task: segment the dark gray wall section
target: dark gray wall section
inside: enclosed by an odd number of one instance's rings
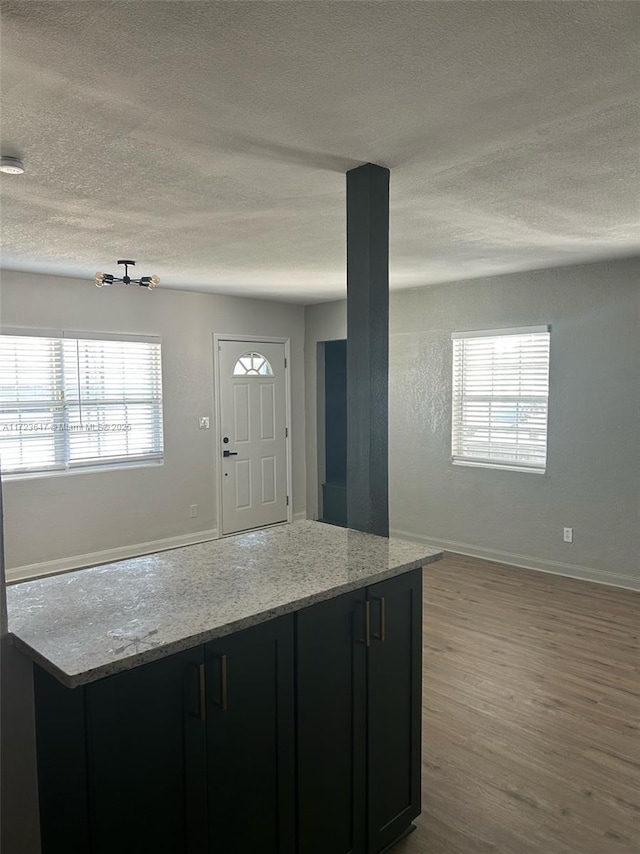
[[[346,339],[347,332],[346,313],[346,299],[335,303],[327,303],[305,307],[305,339],[304,360],[305,382],[305,427],[307,498],[307,517],[315,519],[322,518],[321,484],[325,481],[325,450],[324,359],[325,342],[334,339]]]
[[[388,304],[389,170],[373,164],[367,164],[347,172],[347,389],[347,518],[349,527],[388,537]]]
[[[347,458],[347,393],[346,376],[347,344],[346,340],[325,342],[325,480],[330,483],[344,484],[346,480]]]

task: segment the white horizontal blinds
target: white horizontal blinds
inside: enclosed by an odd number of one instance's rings
[[[531,329],[499,330],[489,332],[457,333],[453,335],[453,409],[452,454],[454,460],[498,465],[544,471],[546,466],[549,363],[550,336],[547,326]]]
[[[161,459],[163,454],[161,352],[159,341],[83,338],[66,338],[64,342],[65,390],[68,424],[68,467]]]
[[[56,337],[31,337],[20,335],[0,335],[0,463],[3,472],[45,471],[65,468],[64,449],[65,445],[63,385],[62,340]]]
[[[161,347],[159,339],[147,338],[82,336],[51,332],[49,336],[30,331],[26,334],[0,334],[0,464],[4,473],[44,472],[57,469],[160,460],[163,453]]]

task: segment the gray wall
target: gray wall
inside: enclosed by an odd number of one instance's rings
[[[179,536],[192,536],[215,529],[214,430],[200,431],[197,426],[198,415],[213,415],[213,332],[291,337],[292,375],[293,511],[301,515],[305,512],[304,348],[304,311],[303,306],[161,289],[149,293],[145,289],[120,286],[99,290],[87,281],[4,271],[0,286],[0,319],[3,325],[13,326],[162,335],[163,358],[165,461],[163,466],[53,476],[5,482],[5,525],[7,569],[13,568]],[[189,518],[189,505],[199,504],[199,518]]]
[[[419,538],[455,550],[517,564],[640,588],[640,262],[640,258],[614,262],[570,267],[475,280],[396,293],[391,299],[390,388],[390,515],[392,532]],[[451,331],[534,325],[551,323],[551,352],[548,466],[546,475],[453,466],[450,461],[451,405]],[[315,390],[309,386],[316,341],[343,336],[347,306],[345,302],[306,307],[308,509],[313,513],[314,446],[311,427],[316,419]],[[562,526],[574,527],[574,544],[562,542]]]

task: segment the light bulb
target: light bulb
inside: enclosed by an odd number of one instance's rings
[[[95,275],[95,278],[98,279],[102,280],[103,279],[105,274],[101,272],[97,272]]]
[[[156,275],[153,275],[151,278],[151,281],[155,287],[160,282],[160,278]]]
[[[103,281],[100,279],[96,278],[95,283],[96,287],[100,287],[99,288],[103,287]]]

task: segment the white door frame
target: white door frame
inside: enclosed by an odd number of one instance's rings
[[[286,411],[285,415],[286,423],[286,459],[287,481],[287,524],[293,521],[292,471],[291,376],[290,337],[258,336],[254,335],[213,333],[213,367],[215,415],[214,422],[215,464],[214,468],[216,484],[215,488],[218,537],[229,536],[235,536],[236,534],[223,535],[222,530],[222,473],[220,461],[221,433],[221,420],[220,375],[219,370],[220,364],[218,344],[222,341],[245,341],[253,343],[283,343],[285,348],[285,371]]]

